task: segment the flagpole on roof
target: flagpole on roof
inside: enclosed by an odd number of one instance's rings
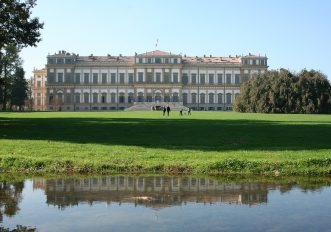
[[[157,50],[158,42],[158,38],[156,41],[155,50]]]

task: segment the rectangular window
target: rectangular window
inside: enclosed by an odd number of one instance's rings
[[[244,74],[243,81],[244,82],[248,81],[249,79],[249,74]]]
[[[107,83],[107,73],[102,73],[102,82],[103,84]]]
[[[48,79],[47,77],[49,83],[54,83],[55,79],[55,73],[49,73],[48,75]]]
[[[80,81],[80,73],[76,73],[75,76],[75,83],[78,83],[79,85]]]
[[[223,74],[217,74],[217,80],[218,84],[222,84],[223,82],[222,77],[223,79]]]
[[[98,74],[97,73],[93,73],[93,83],[96,84],[98,83]]]
[[[209,81],[208,79],[209,83],[210,84],[214,84],[214,74],[209,74]]]
[[[67,83],[71,83],[72,82],[71,77],[71,72],[67,72],[65,76],[65,82]]]
[[[133,83],[133,73],[129,73],[128,76],[128,81],[129,83]]]
[[[116,73],[111,73],[111,83],[114,84],[116,83]]]
[[[226,84],[231,84],[231,74],[226,74]]]
[[[173,73],[173,83],[178,83],[178,73]]]
[[[164,83],[170,83],[171,79],[170,81],[170,72],[165,72],[164,75]]]
[[[168,64],[169,62],[169,58],[165,58],[165,63]]]
[[[256,60],[254,59],[253,61],[253,65],[256,65]]]
[[[235,74],[235,84],[240,84],[240,74]]]
[[[182,76],[182,82],[185,86],[186,85],[188,84],[188,74],[186,73],[185,72]]]
[[[156,74],[156,83],[161,83],[161,74],[162,73],[158,72]]]
[[[57,64],[63,64],[64,63],[63,58],[57,58]]]
[[[84,73],[84,83],[87,84],[89,83],[89,73]]]
[[[160,64],[161,62],[161,58],[155,58],[155,63]]]
[[[52,58],[48,58],[48,63],[50,64],[54,64],[54,59]]]
[[[200,74],[200,84],[205,84],[205,74]]]
[[[58,83],[63,83],[63,73],[58,73]]]
[[[177,64],[178,63],[178,59],[176,58],[174,58],[174,64]]]
[[[124,80],[125,76],[124,78],[125,74],[124,73],[120,73],[119,76],[120,80],[118,81],[122,84],[124,84]]]
[[[37,87],[40,88],[41,86],[41,81],[37,81]]]
[[[147,78],[146,76],[147,80],[147,83],[152,83],[153,81],[153,73],[151,72],[147,72]]]
[[[197,82],[197,77],[196,79],[197,74],[191,74],[191,82],[192,84],[196,84]]]
[[[141,58],[139,58],[138,63],[143,63],[143,59]]]
[[[143,83],[143,79],[144,73],[142,72],[138,72],[138,81],[139,83]]]

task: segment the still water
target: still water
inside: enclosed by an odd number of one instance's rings
[[[204,177],[171,177],[149,176],[104,176],[98,177],[47,179],[38,178],[19,181],[11,181],[1,180],[0,185],[0,228],[8,228],[12,231],[18,225],[29,228],[33,231],[191,231],[322,231],[331,231],[331,179],[291,179],[263,180],[219,179]]]

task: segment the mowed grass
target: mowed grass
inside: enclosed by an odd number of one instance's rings
[[[246,114],[231,112],[193,112],[191,116],[186,115],[180,116],[178,112],[171,112],[170,117],[162,116],[162,112],[43,112],[21,113],[0,113],[0,172],[38,172],[61,173],[65,172],[82,173],[162,173],[239,174],[290,175],[331,175],[331,115],[294,115],[272,114]]]

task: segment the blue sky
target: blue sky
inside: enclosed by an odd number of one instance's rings
[[[193,56],[211,55],[218,56],[238,55],[251,53],[265,55],[269,57],[269,65],[271,69],[288,68],[293,71],[298,71],[304,68],[321,70],[331,79],[331,68],[329,55],[331,54],[331,1],[325,0],[280,0],[276,1],[258,0],[199,0],[120,0],[38,0],[37,5],[33,10],[33,15],[45,23],[42,33],[42,41],[35,47],[23,49],[22,54],[27,77],[31,77],[33,68],[43,68],[46,63],[46,56],[60,50],[86,55],[92,54],[97,55],[117,54],[129,55],[154,50],[157,38],[159,40],[158,49]]]

